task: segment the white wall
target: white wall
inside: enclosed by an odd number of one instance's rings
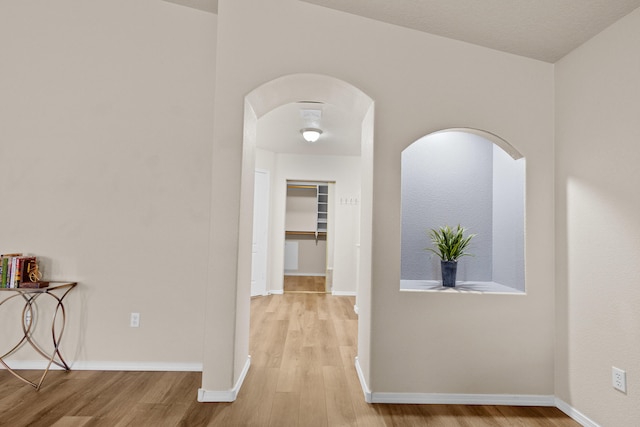
[[[221,0],[219,4],[219,33],[216,102],[216,124],[214,150],[214,180],[228,182],[227,191],[218,195],[221,206],[212,213],[226,224],[213,229],[212,246],[214,253],[227,251],[213,266],[219,281],[234,287],[240,193],[238,179],[242,157],[243,105],[245,95],[265,82],[293,73],[313,73],[329,75],[354,85],[375,100],[375,144],[373,178],[373,223],[371,271],[362,272],[363,278],[371,278],[370,295],[362,299],[366,328],[371,340],[360,340],[369,388],[381,392],[492,393],[551,395],[553,391],[553,289],[554,246],[553,241],[553,69],[552,65],[377,22],[293,0]],[[491,131],[513,144],[527,159],[527,295],[519,297],[400,293],[400,153],[421,135],[456,126],[467,126]],[[215,377],[227,367],[211,365],[203,378],[204,387],[217,387]],[[209,307],[210,312],[228,310],[226,298]],[[218,325],[226,331],[249,324],[223,322]],[[311,49],[315,55],[299,55]],[[423,326],[439,324],[447,328]]]
[[[315,238],[311,237],[306,239],[299,239],[288,237],[286,240],[287,244],[291,243],[295,243],[297,254],[296,268],[287,268],[286,257],[285,253],[285,266],[283,274],[293,276],[325,276],[327,269],[327,243],[325,239],[320,239],[316,242]]]
[[[0,81],[0,200],[11,202],[15,209],[3,209],[0,252],[24,251],[42,258],[47,279],[75,280],[81,284],[70,295],[67,308],[68,322],[61,351],[74,367],[162,366],[168,369],[202,366],[204,306],[201,296],[205,291],[211,185],[211,145],[215,64],[216,15],[156,0],[106,0],[87,2],[80,0],[39,1],[5,0],[0,3],[1,76]],[[141,312],[140,328],[129,328],[129,313]],[[26,353],[26,361],[36,359]]]
[[[315,188],[302,190],[288,189],[286,200],[285,223],[285,229],[288,231],[315,231],[317,222],[317,192]]]
[[[640,275],[640,224],[637,219],[640,208],[639,182],[640,142],[640,57],[637,52],[640,41],[640,10],[636,10],[560,61],[556,67],[556,116],[557,270],[556,395],[599,425],[617,427],[636,425],[640,417],[640,289],[637,282]],[[627,371],[628,393],[622,394],[612,388],[612,365]]]

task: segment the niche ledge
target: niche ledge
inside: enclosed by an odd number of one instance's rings
[[[441,281],[433,280],[400,280],[400,291],[407,292],[439,292],[450,293],[473,294],[498,294],[521,295],[525,295],[525,292],[494,282],[472,281],[456,281],[456,288],[443,287]]]

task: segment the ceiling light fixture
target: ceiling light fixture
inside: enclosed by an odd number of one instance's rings
[[[322,133],[322,130],[315,128],[303,128],[305,129],[301,129],[301,132],[303,137],[307,142],[312,143],[317,141]]]

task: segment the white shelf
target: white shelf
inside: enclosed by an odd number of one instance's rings
[[[328,205],[328,185],[324,184],[319,184],[317,187],[317,202],[316,223],[316,227],[318,232],[327,232]]]
[[[431,280],[400,280],[400,291],[413,292],[436,292],[459,293],[490,294],[500,294],[525,295],[525,293],[519,290],[494,282],[470,281],[456,281],[456,287],[443,287],[441,281]]]

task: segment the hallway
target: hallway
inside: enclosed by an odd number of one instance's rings
[[[349,377],[346,372],[355,372],[353,360],[356,354],[357,319],[353,310],[354,298],[303,293],[252,299],[251,344],[252,365],[246,381],[253,387],[241,390],[260,408],[255,408],[256,425],[260,424],[260,418],[270,414],[270,425],[294,425],[303,426],[326,425],[348,425],[356,420],[351,400],[363,399],[356,376]]]

